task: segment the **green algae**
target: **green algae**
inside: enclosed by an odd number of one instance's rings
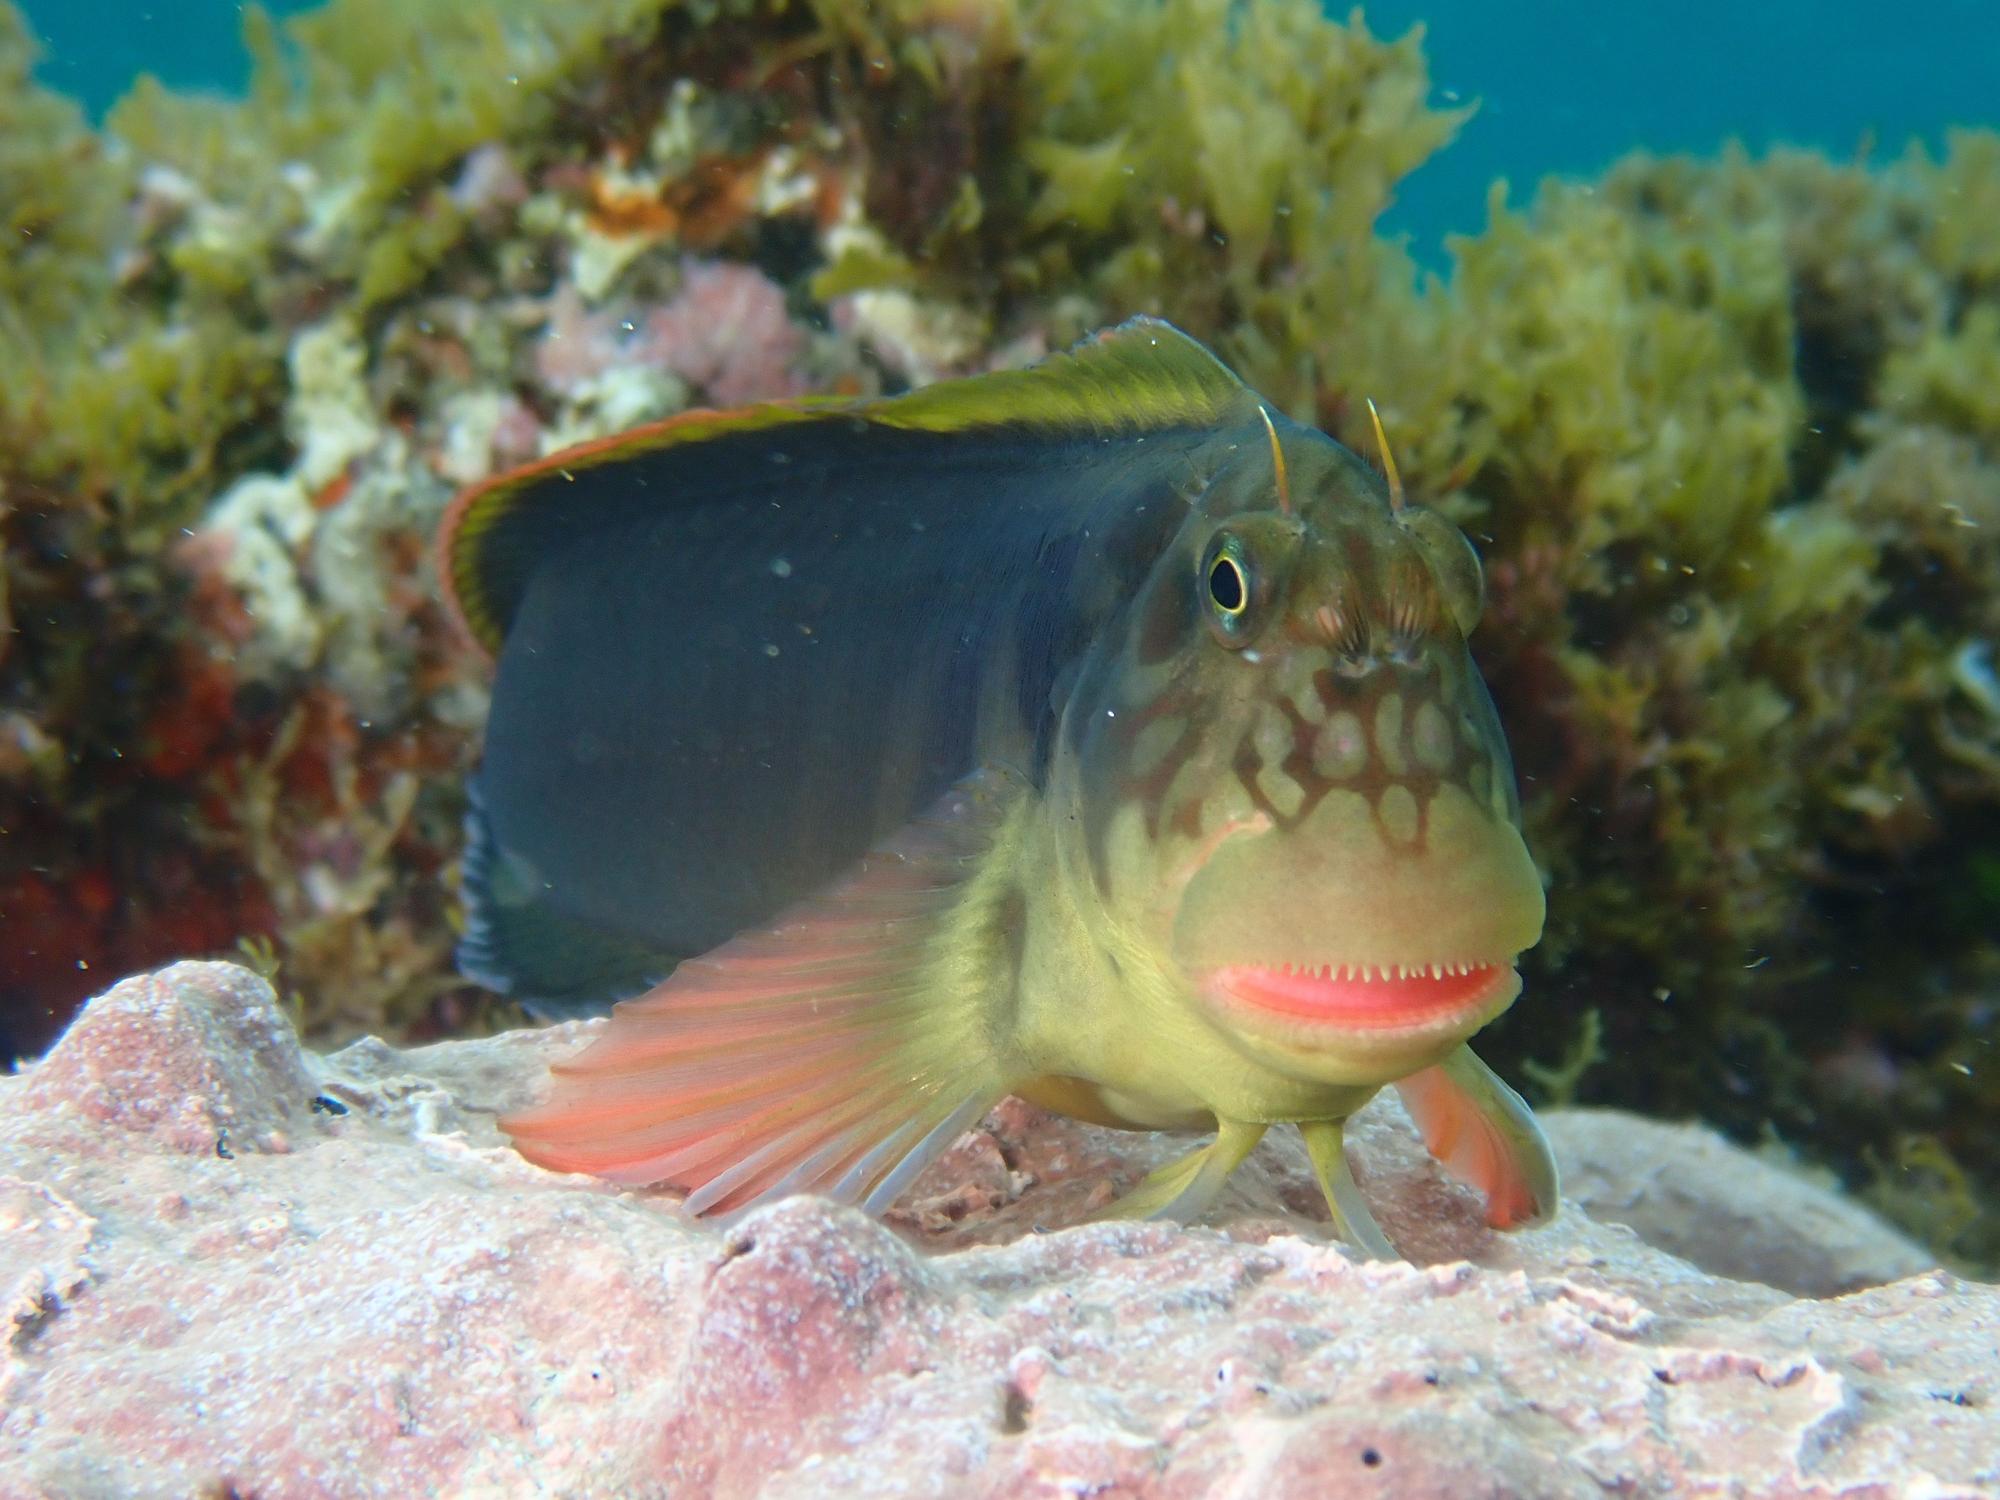
[[[178,295],[159,294],[155,242],[127,206],[141,186],[139,163],[115,143],[87,130],[72,105],[31,82],[32,47],[17,11],[0,6],[0,204],[4,204],[6,240],[0,251],[0,354],[11,374],[0,388],[0,431],[13,481],[58,493],[62,503],[110,503],[143,551],[194,511],[214,483],[219,446],[253,420],[276,389],[275,346],[239,322],[231,285],[191,275]]]
[[[1606,1058],[1603,1046],[1603,1023],[1601,1009],[1593,1007],[1584,1012],[1577,1035],[1556,1062],[1547,1064],[1528,1059],[1522,1063],[1522,1072],[1540,1093],[1539,1105],[1565,1107],[1575,1104],[1582,1079]]]
[[[1409,268],[1374,232],[1396,183],[1451,140],[1469,109],[1433,109],[1418,29],[1395,43],[1372,37],[1359,18],[1336,25],[1311,4],[1232,5],[1226,0],[1174,0],[1158,5],[1048,4],[1035,7],[1024,85],[1024,157],[1041,175],[1027,206],[1028,252],[1055,287],[1083,286],[1112,308],[1151,311],[1210,333],[1256,385],[1305,415],[1333,354]]]
[[[103,143],[86,128],[79,108],[36,84],[31,75],[37,52],[20,15],[10,7],[0,9],[0,233],[0,307],[6,310],[4,332],[9,339],[22,339],[90,300],[107,269],[96,263],[98,249],[112,235],[126,187],[126,171],[107,159]]]
[[[286,353],[306,326],[349,320],[379,409],[419,419],[445,390],[525,381],[520,333],[479,307],[561,282],[586,178],[638,157],[673,118],[675,80],[699,77],[714,120],[662,168],[685,176],[802,153],[835,207],[733,210],[702,247],[780,267],[801,316],[864,292],[893,292],[972,327],[1051,343],[1141,310],[1166,315],[1217,346],[1264,391],[1370,453],[1363,398],[1377,401],[1411,490],[1467,524],[1488,560],[1490,609],[1475,643],[1513,737],[1532,843],[1551,878],[1551,923],[1524,1001],[1492,1037],[1503,1066],[1547,1056],[1596,1015],[1607,1069],[1581,1043],[1542,1075],[1544,1087],[1799,1140],[1898,1217],[1975,1264],[2000,1264],[2000,1200],[2000,1064],[1990,1053],[2000,904],[1979,862],[2000,831],[2000,718],[1988,693],[2000,608],[2000,135],[1967,131],[1879,166],[1801,154],[1627,160],[1595,183],[1549,183],[1518,205],[1496,186],[1487,229],[1452,243],[1450,274],[1426,277],[1376,225],[1401,179],[1450,142],[1467,111],[1432,106],[1420,32],[1389,42],[1304,0],[1054,0],[736,5],[341,0],[281,28],[252,14],[255,83],[244,101],[183,98],[145,83],[93,135],[66,104],[29,84],[25,31],[0,3],[0,356],[33,376],[0,389],[0,483],[14,508],[6,593],[86,633],[110,618],[135,652],[160,639],[140,691],[169,692],[175,635],[162,544],[239,477],[285,464]],[[445,917],[362,881],[335,923],[280,899],[279,948],[307,993],[347,980],[395,1025],[419,1015],[444,976]],[[7,660],[7,706],[32,712],[50,744],[108,758],[136,727],[83,709],[87,661],[44,637]],[[450,858],[450,789],[371,829],[367,859]],[[533,181],[526,205],[483,210],[452,191],[468,152],[502,141]],[[613,291],[661,285],[683,246],[663,230],[609,275]],[[434,734],[463,752],[423,700],[395,697],[389,732]],[[241,861],[281,888],[287,843],[274,835]],[[456,318],[463,361],[429,366],[430,326]],[[228,797],[287,795],[264,773],[234,775]],[[290,703],[311,674],[256,684]],[[53,519],[19,522],[22,496]]]
[[[254,5],[247,10],[245,35],[254,64],[247,98],[241,101],[179,96],[147,79],[111,113],[107,130],[206,185],[222,202],[261,206],[262,222],[237,242],[253,249],[290,230],[316,236],[315,257],[327,273],[354,281],[363,308],[410,290],[460,243],[462,226],[434,190],[438,177],[480,143],[523,139],[546,125],[559,103],[561,89],[613,45],[654,27],[674,0],[602,0],[560,5],[514,0],[467,5],[379,0],[345,0],[279,24]]]

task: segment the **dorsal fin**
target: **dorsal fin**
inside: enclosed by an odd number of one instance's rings
[[[860,400],[809,398],[724,411],[698,410],[567,450],[488,480],[457,497],[439,530],[440,569],[448,593],[473,638],[497,653],[536,562],[552,547],[597,524],[685,500],[710,476],[782,452],[787,438],[831,427],[965,438],[976,433],[1030,433],[1110,440],[1256,420],[1257,398],[1206,347],[1164,321],[1140,316],[1032,367],[943,383],[897,397]],[[584,483],[610,466],[655,458],[627,487]],[[680,473],[673,456],[691,459]]]
[[[1163,430],[1227,424],[1257,410],[1256,397],[1207,347],[1163,320],[1141,316],[1098,334],[1069,350],[1027,368],[935,385],[903,396],[865,404],[860,412],[884,426],[942,432],[1011,426],[1113,437]]]

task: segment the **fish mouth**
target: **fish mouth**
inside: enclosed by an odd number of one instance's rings
[[[1503,1010],[1519,991],[1520,977],[1511,960],[1474,960],[1424,964],[1226,965],[1209,972],[1205,988],[1218,1009],[1242,1019],[1306,1033],[1324,1030],[1388,1038],[1419,1033],[1475,1030]]]

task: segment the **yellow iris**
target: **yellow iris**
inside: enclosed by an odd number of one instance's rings
[[[1220,614],[1227,619],[1233,620],[1242,615],[1248,604],[1248,584],[1241,565],[1231,556],[1224,554],[1218,556],[1211,565],[1208,581],[1211,600]]]

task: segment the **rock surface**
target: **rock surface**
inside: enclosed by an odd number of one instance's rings
[[[1433,1171],[1392,1104],[1373,1108],[1355,1128],[1357,1173],[1411,1264],[1361,1264],[1328,1240],[1296,1141],[1267,1142],[1206,1228],[1086,1222],[1094,1209],[1184,1142],[1094,1130],[1008,1101],[920,1180],[883,1225],[815,1200],[791,1200],[720,1227],[683,1222],[670,1198],[538,1171],[509,1151],[492,1125],[592,1023],[403,1052],[368,1041],[326,1058],[301,1054],[266,985],[229,965],[187,964],[122,984],[90,1006],[46,1060],[0,1087],[0,1496],[387,1495],[1049,1496],[2000,1495],[2000,1290],[1923,1268],[1920,1253],[1854,1208],[1697,1130],[1580,1111],[1551,1122],[1576,1199],[1558,1221],[1536,1233],[1491,1235],[1468,1197]]]

